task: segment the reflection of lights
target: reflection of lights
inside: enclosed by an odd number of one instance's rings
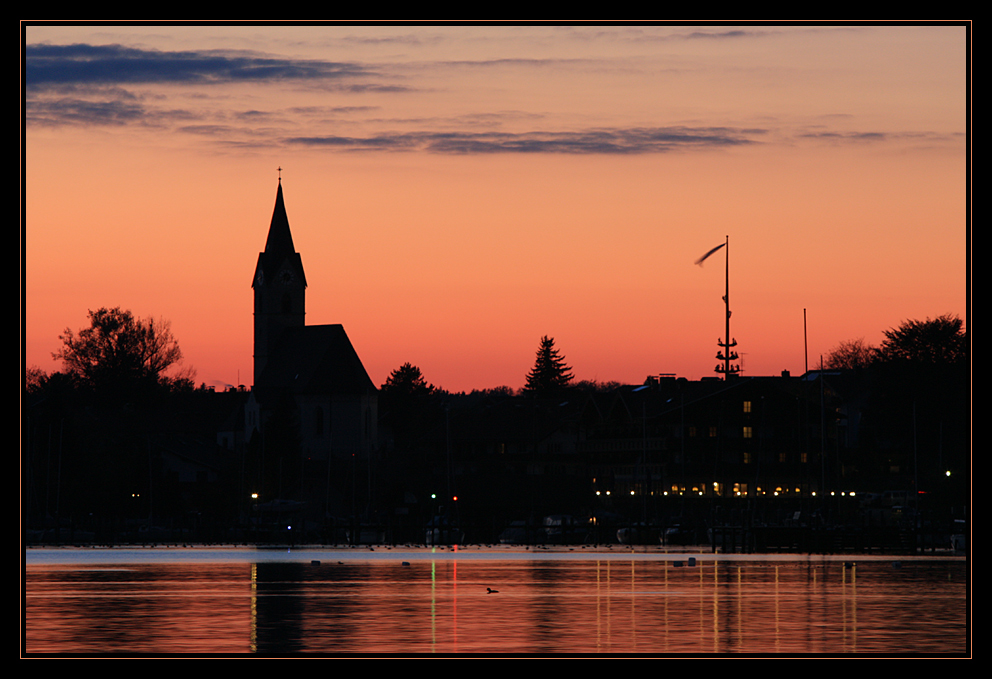
[[[257,652],[257,630],[258,632],[257,617],[258,613],[257,608],[257,563],[251,563],[251,577],[250,622],[249,645],[251,652]]]

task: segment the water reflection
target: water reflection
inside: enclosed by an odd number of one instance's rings
[[[958,561],[910,561],[898,568],[884,560],[847,565],[838,561],[774,562],[720,560],[681,566],[670,560],[596,559],[542,561],[429,559],[388,561],[129,564],[115,567],[84,565],[29,565],[26,574],[25,646],[28,653],[116,654],[218,653],[263,655],[373,653],[415,654],[594,653],[687,654],[763,653],[800,654],[884,653],[963,654],[967,652],[965,563]]]

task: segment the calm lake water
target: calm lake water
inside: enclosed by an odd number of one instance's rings
[[[825,557],[642,553],[413,550],[357,550],[28,550],[24,578],[24,651],[28,654],[251,654],[264,655],[333,654],[544,654],[692,654],[872,654],[969,655],[967,565],[963,559]]]

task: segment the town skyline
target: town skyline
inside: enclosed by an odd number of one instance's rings
[[[278,182],[282,182],[290,227],[307,276],[307,324],[343,324],[376,386],[405,362],[418,366],[427,381],[450,392],[523,385],[542,336],[552,336],[579,380],[638,383],[650,374],[673,373],[692,379],[713,376],[724,324],[724,250],[697,267],[696,260],[729,237],[732,330],[744,376],[801,372],[842,341],[861,337],[873,344],[902,321],[954,314],[968,321],[969,29],[966,25],[665,25],[525,26],[309,25],[66,25],[24,26],[26,90],[24,140],[24,326],[26,366],[52,372],[61,331],[85,327],[87,310],[117,306],[169,322],[199,385],[252,385],[252,268],[265,242]]]

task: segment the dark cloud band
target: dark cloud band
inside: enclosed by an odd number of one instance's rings
[[[165,83],[188,84],[215,82],[234,82],[297,79],[304,80],[369,76],[374,74],[366,68],[355,63],[284,59],[217,51],[199,51],[167,52],[130,48],[119,45],[74,45],[34,45],[26,47],[25,78],[28,89],[72,85],[119,85],[147,83]]]

